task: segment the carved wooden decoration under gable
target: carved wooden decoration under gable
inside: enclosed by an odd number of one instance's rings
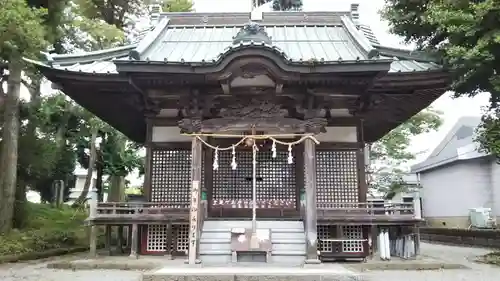
[[[198,116],[192,116],[182,119],[178,124],[183,133],[199,133],[203,132],[208,133],[240,131],[248,131],[254,128],[260,131],[269,131],[283,133],[312,133],[316,134],[324,131],[328,121],[324,118],[315,117],[308,119],[301,119],[290,116],[290,110],[286,109],[282,103],[277,102],[271,98],[261,96],[257,97],[240,99],[225,103],[221,102],[215,118],[203,119]]]

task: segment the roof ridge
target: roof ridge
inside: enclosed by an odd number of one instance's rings
[[[131,50],[135,48],[137,44],[136,43],[102,50],[78,53],[60,54],[52,54],[45,52],[40,53],[45,56],[46,59],[49,64],[70,64],[91,62],[95,61],[110,60],[118,57],[122,57],[127,55]]]
[[[428,52],[417,50],[407,50],[399,48],[390,47],[379,45],[373,45],[379,51],[381,55],[394,57],[401,58],[408,60],[413,60],[421,62],[425,62],[440,63],[440,57],[434,54]]]
[[[365,52],[368,58],[371,59],[379,56],[379,51],[375,48],[364,34],[364,33],[359,30],[350,17],[346,16],[342,16],[341,21],[344,27],[347,32],[352,38],[354,42],[363,52]]]
[[[170,18],[170,25],[190,25],[201,26],[209,24],[223,24],[227,25],[244,24],[249,22],[251,17],[249,12],[228,13],[212,12],[206,12],[202,13],[196,12],[165,12],[160,14],[160,18]],[[263,12],[263,16],[260,22],[261,24],[274,23],[286,23],[291,25],[295,24],[312,23],[325,24],[340,23],[340,16],[350,16],[351,11],[345,11],[337,12],[333,11],[329,12],[315,12],[293,11],[274,11],[272,12]]]
[[[157,40],[167,27],[169,25],[170,19],[166,17],[162,17],[164,18],[160,18],[158,23],[137,45],[134,49],[130,51],[129,55],[131,59],[137,60],[141,60],[141,55],[148,50],[153,43]]]

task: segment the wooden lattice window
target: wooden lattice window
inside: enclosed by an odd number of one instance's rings
[[[183,203],[190,202],[191,168],[191,150],[178,150],[154,149],[152,152],[152,164],[151,187],[151,202],[160,202]],[[171,207],[183,207],[183,205],[173,206]]]
[[[295,164],[287,164],[288,152],[278,151],[276,158],[272,158],[272,151],[259,151],[257,155],[257,171],[256,194],[258,207],[269,206],[273,204],[281,204],[294,209],[296,202],[296,193]],[[252,151],[248,150],[241,150],[236,153],[237,170],[232,170],[230,165],[232,158],[232,151],[219,151],[219,168],[213,173],[213,199],[222,203],[213,202],[217,204],[227,204],[224,202],[241,201],[241,205],[247,207],[251,204],[252,196]]]
[[[316,157],[317,185],[317,203],[319,208],[326,207],[331,203],[354,203],[358,202],[358,192],[359,186],[358,181],[357,152],[354,150],[316,150]]]

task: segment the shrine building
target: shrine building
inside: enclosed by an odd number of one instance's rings
[[[31,61],[53,85],[89,111],[146,148],[146,171],[141,202],[99,202],[91,207],[90,225],[124,226],[131,228],[130,245],[132,255],[187,255],[189,263],[236,263],[240,261],[311,263],[339,259],[363,259],[372,254],[371,249],[387,236],[391,243],[404,240],[412,246],[411,255],[418,255],[418,224],[422,221],[418,204],[384,204],[376,206],[367,201],[366,144],[374,142],[429,105],[446,91],[450,82],[449,74],[434,57],[417,51],[409,51],[381,45],[368,26],[359,24],[356,4],[351,11],[327,12],[217,13],[153,13],[154,26],[139,42],[121,47],[80,54],[46,54],[44,61]]]

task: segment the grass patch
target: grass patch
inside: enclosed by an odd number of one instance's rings
[[[478,258],[478,261],[483,263],[495,265],[500,266],[500,251],[496,251],[482,256]]]
[[[64,206],[58,209],[46,204],[27,203],[27,218],[26,227],[22,229],[15,229],[5,235],[0,235],[0,256],[15,255],[37,252],[41,252],[54,249],[84,246],[88,246],[88,239],[87,230],[83,223],[87,216],[86,211],[73,209],[68,206]]]

